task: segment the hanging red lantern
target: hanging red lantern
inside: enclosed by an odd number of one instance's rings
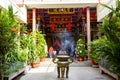
[[[66,26],[68,31],[71,31],[72,27],[72,24],[70,23],[69,22]]]
[[[51,24],[50,27],[51,32],[54,32],[56,25],[55,24]]]

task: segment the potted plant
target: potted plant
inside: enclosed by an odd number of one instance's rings
[[[46,58],[48,54],[47,54],[45,50],[45,46],[47,45],[44,37],[45,37],[45,34],[42,34],[41,31],[36,30],[36,53],[37,51],[39,58],[40,56],[40,61],[45,61],[45,56]]]
[[[93,42],[88,43],[88,47],[89,45],[91,47],[90,56],[92,64],[92,65],[97,67],[99,62],[99,60],[103,52],[104,51],[99,50],[104,46],[106,46],[106,44],[107,40],[105,36],[104,36],[102,37],[101,37],[98,39],[91,41]]]
[[[26,34],[23,41],[22,40],[23,47],[26,51],[28,54],[28,61],[27,61],[29,65],[30,63],[33,68],[34,68],[39,66],[38,57],[37,49],[36,44],[36,32],[34,32],[36,31],[32,32],[28,34]],[[34,65],[35,65],[35,66],[34,67]]]
[[[13,14],[13,9],[11,5],[10,7],[9,5],[8,10],[2,9],[0,7],[0,64],[1,62],[0,67],[0,78],[3,79],[3,77],[8,77],[9,79],[9,75],[10,75],[21,69],[22,68],[18,68],[14,69],[15,68],[8,69],[11,67],[13,67],[13,65],[17,67],[17,66],[19,63],[20,62],[24,62],[22,58],[23,58],[23,54],[22,56],[19,52],[18,53],[20,45],[18,44],[20,43],[19,38],[19,31],[21,27],[19,23],[20,22],[15,20],[16,16],[17,15]],[[22,63],[21,66],[23,66]],[[17,75],[16,73],[15,75]]]
[[[120,77],[120,62],[119,64],[120,56],[119,58],[120,52],[120,0],[117,0],[116,5],[116,7],[115,8],[107,6],[108,5],[102,4],[102,5],[110,10],[111,10],[111,11],[108,16],[108,17],[103,20],[103,23],[101,27],[100,27],[102,34],[103,32],[106,37],[108,41],[108,42],[105,47],[104,45],[100,50],[104,52],[103,54],[102,54],[104,58],[108,60],[110,65],[111,65],[110,67],[110,71],[115,73],[119,76],[117,77]]]
[[[105,71],[103,72],[107,73],[113,77],[117,80],[119,80],[120,78],[120,64],[119,62],[120,58],[119,54],[120,56],[120,1],[118,0],[117,0],[116,4],[117,2],[116,8],[110,7],[104,4],[101,4],[105,7],[111,10],[111,11],[107,17],[103,20],[103,23],[101,27],[100,25],[100,29],[103,34],[104,34],[105,38],[105,39],[100,42],[98,42],[100,43],[95,45],[97,45],[96,52],[99,52],[101,57],[100,58],[100,63],[99,67],[102,72]]]
[[[81,39],[80,38],[77,42],[76,46],[76,50],[78,57],[78,59],[79,61],[83,61],[85,56],[86,56],[86,53],[85,42]]]

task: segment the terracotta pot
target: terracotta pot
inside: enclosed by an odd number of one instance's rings
[[[31,63],[32,68],[38,68],[39,67],[39,63],[37,62],[35,63]]]
[[[96,61],[92,59],[91,61],[92,65],[92,67],[96,68],[100,67],[98,65],[98,63],[94,62]]]
[[[40,58],[40,62],[44,62],[45,60],[45,58]]]
[[[82,57],[78,57],[78,61],[84,61],[84,58]]]
[[[99,65],[95,62],[96,61],[92,59],[91,61],[93,65]]]

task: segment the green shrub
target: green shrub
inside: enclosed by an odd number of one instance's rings
[[[85,42],[81,39],[80,38],[77,42],[76,47],[76,51],[79,57],[85,57],[86,55],[86,53]]]

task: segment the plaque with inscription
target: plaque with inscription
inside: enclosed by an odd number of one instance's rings
[[[48,14],[74,14],[75,13],[75,9],[71,8],[51,8],[49,9],[48,10]]]

